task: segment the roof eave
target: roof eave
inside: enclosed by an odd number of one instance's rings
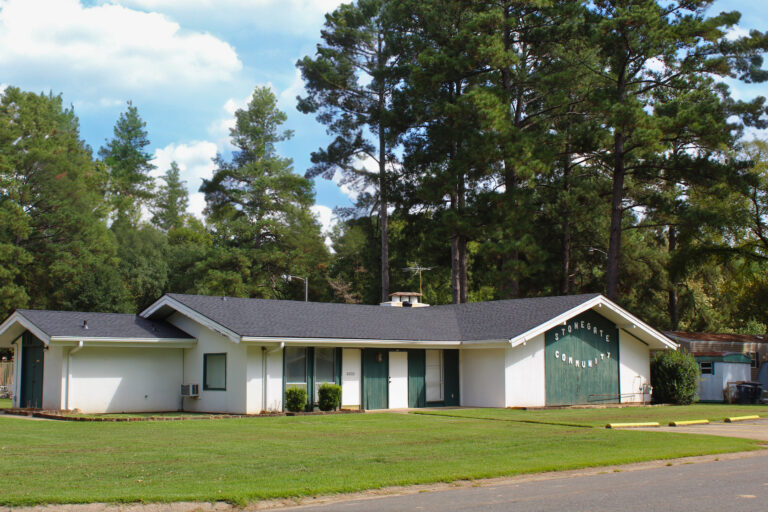
[[[534,337],[544,333],[557,326],[566,322],[571,318],[586,311],[596,308],[601,309],[605,307],[612,315],[626,322],[622,324],[617,323],[617,327],[646,343],[651,349],[667,349],[676,350],[679,346],[670,339],[637,318],[602,295],[598,295],[538,326],[508,340],[512,348],[523,344]]]
[[[165,295],[139,314],[139,316],[149,319],[163,308],[167,307],[187,317],[229,339],[235,343],[240,343],[242,336],[234,331],[226,327],[168,295]]]
[[[302,346],[307,345],[324,345],[366,347],[378,347],[382,348],[394,346],[405,347],[409,346],[443,348],[455,348],[460,346],[463,342],[452,340],[435,341],[431,340],[405,340],[383,339],[340,338],[280,337],[248,336],[243,336],[239,339],[244,343],[259,344],[272,344],[277,345],[281,344]]]
[[[23,314],[17,310],[8,317],[0,326],[0,346],[4,346],[7,340],[7,347],[22,334],[26,329],[30,332],[46,345],[50,345],[50,337],[29,319],[23,316]]]

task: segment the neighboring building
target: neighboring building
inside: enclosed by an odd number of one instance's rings
[[[752,335],[717,333],[713,334],[709,333],[671,331],[663,333],[695,356],[700,354],[705,356],[716,355],[743,354],[750,358],[750,369],[748,378],[742,380],[757,381],[761,363],[768,361],[768,337],[759,335]]]
[[[699,400],[705,402],[720,402],[728,400],[729,383],[757,382],[761,364],[768,360],[768,339],[764,336],[718,333],[678,332],[664,332],[670,338],[676,341],[684,349],[690,352],[699,364],[701,373],[697,393]]]
[[[139,315],[18,310],[0,325],[0,347],[13,347],[15,358],[14,405],[58,409],[76,409],[91,413],[177,410],[257,414],[262,411],[282,410],[284,390],[292,385],[306,388],[312,404],[323,381],[341,384],[343,408],[375,409],[436,406],[510,407],[650,401],[649,351],[678,348],[674,342],[599,294],[549,297],[426,307],[415,294],[395,294],[389,305],[407,302],[413,307],[391,307],[167,294]]]

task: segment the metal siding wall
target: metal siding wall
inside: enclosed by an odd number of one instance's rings
[[[425,379],[426,371],[426,355],[425,350],[421,349],[408,350],[408,371],[409,407],[414,408],[425,407],[426,403],[426,383]]]
[[[555,327],[545,334],[546,405],[560,405],[614,403],[619,402],[619,355],[618,330],[615,325],[593,311],[589,311],[567,321],[566,325]]]
[[[459,406],[460,400],[459,349],[446,349],[444,352],[444,381],[445,385],[444,396],[444,401],[446,406]]]

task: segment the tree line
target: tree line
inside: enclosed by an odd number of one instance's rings
[[[416,290],[420,277],[403,269],[423,265],[424,301],[435,304],[600,291],[660,328],[765,332],[768,252],[766,142],[744,142],[745,129],[767,127],[765,99],[736,100],[724,79],[755,83],[768,79],[762,60],[768,37],[756,31],[741,37],[729,31],[740,19],[737,12],[706,16],[712,1],[463,2],[443,0],[359,0],[328,13],[315,53],[297,62],[306,86],[296,106],[326,126],[332,142],[312,153],[312,165],[303,177],[275,148],[292,135],[281,127],[286,119],[270,89],[256,88],[247,106],[235,113],[231,157],[216,156],[214,174],[199,185],[206,202],[203,221],[189,214],[186,188],[175,163],[155,181],[146,126],[131,102],[117,120],[113,134],[95,154],[80,138],[76,114],[57,96],[6,88],[0,104],[0,305],[4,314],[21,307],[136,312],[166,292],[303,299],[303,284],[285,279],[289,274],[309,278],[311,300],[378,303],[396,289]],[[358,194],[353,208],[337,208],[330,252],[312,210],[315,178],[338,179]]]

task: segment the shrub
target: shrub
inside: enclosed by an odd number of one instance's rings
[[[305,410],[307,402],[307,393],[306,389],[293,386],[286,389],[285,396],[286,409],[292,412],[300,412]]]
[[[336,384],[324,383],[319,387],[318,396],[318,403],[320,410],[325,411],[335,410],[339,407],[341,399],[341,386]]]
[[[698,364],[693,356],[683,349],[676,351],[665,351],[656,353],[651,362],[651,384],[653,388],[653,401],[657,403],[669,403],[681,405],[691,404],[695,397],[700,370]]]

